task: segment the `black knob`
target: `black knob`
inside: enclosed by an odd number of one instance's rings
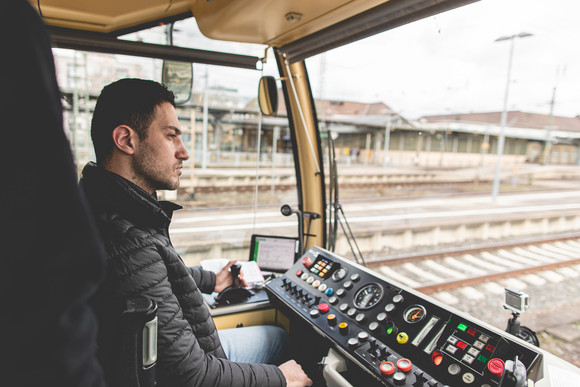
[[[239,263],[234,263],[230,268],[231,274],[234,279],[234,281],[237,279],[240,273],[241,269],[241,264]]]
[[[280,210],[283,215],[285,216],[289,216],[291,215],[293,211],[290,205],[286,204],[284,204],[281,208]]]
[[[359,340],[357,338],[353,337],[349,339],[347,343],[348,347],[352,349],[352,348],[356,348],[359,344]]]
[[[403,373],[399,371],[397,371],[393,376],[394,381],[396,385],[404,385],[406,380],[406,375]]]
[[[369,340],[369,336],[367,332],[363,331],[361,331],[358,335],[357,334],[358,338],[361,342],[365,342],[365,341]]]

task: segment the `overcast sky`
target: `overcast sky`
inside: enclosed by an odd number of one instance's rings
[[[477,2],[391,30],[311,58],[306,61],[313,91],[316,98],[369,102],[382,102],[407,118],[414,119],[425,115],[498,111],[503,109],[510,49],[510,41],[495,42],[496,38],[527,32],[534,36],[515,39],[508,103],[508,109],[549,115],[554,88],[556,88],[553,114],[572,117],[580,114],[580,0],[482,0]],[[176,36],[178,46],[182,37],[184,45],[220,51],[231,51],[241,44],[213,41],[203,38],[192,21],[185,21]],[[235,83],[247,83],[243,88],[255,92],[257,79],[251,77],[248,81],[230,73],[230,68],[212,70],[210,85],[240,88]],[[196,87],[202,87],[201,74],[205,74],[204,65],[196,65]],[[277,76],[276,64],[270,59],[265,68],[265,74]],[[264,46],[254,45],[250,54],[259,56],[263,54]]]
[[[510,41],[494,42],[498,37],[528,32],[534,36],[515,39],[511,78],[507,109],[548,114],[554,88],[556,88],[554,115],[573,116],[580,115],[580,2],[576,0],[484,0],[383,33],[324,54],[325,67],[321,72],[321,55],[306,60],[315,97],[370,102],[383,102],[410,119],[435,114],[496,111],[502,111],[507,81]]]

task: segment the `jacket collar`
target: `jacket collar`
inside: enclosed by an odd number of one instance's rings
[[[156,196],[149,193],[130,181],[93,163],[89,162],[83,169],[80,184],[84,190],[94,212],[100,213],[110,211],[120,214],[135,222],[150,226],[168,226],[174,211],[183,208],[179,205],[166,201],[158,201]]]

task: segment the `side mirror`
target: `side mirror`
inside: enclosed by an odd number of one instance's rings
[[[278,94],[275,77],[270,76],[263,76],[260,80],[259,84],[258,97],[258,103],[261,111],[263,115],[271,116],[276,114],[278,106]]]
[[[162,82],[168,89],[174,93],[175,97],[175,104],[185,104],[191,97],[193,82],[193,67],[192,63],[180,62],[164,60],[162,70]]]

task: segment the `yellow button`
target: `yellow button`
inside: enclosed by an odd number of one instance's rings
[[[400,332],[397,336],[397,342],[400,344],[405,344],[408,340],[409,339],[407,334],[404,332]]]

